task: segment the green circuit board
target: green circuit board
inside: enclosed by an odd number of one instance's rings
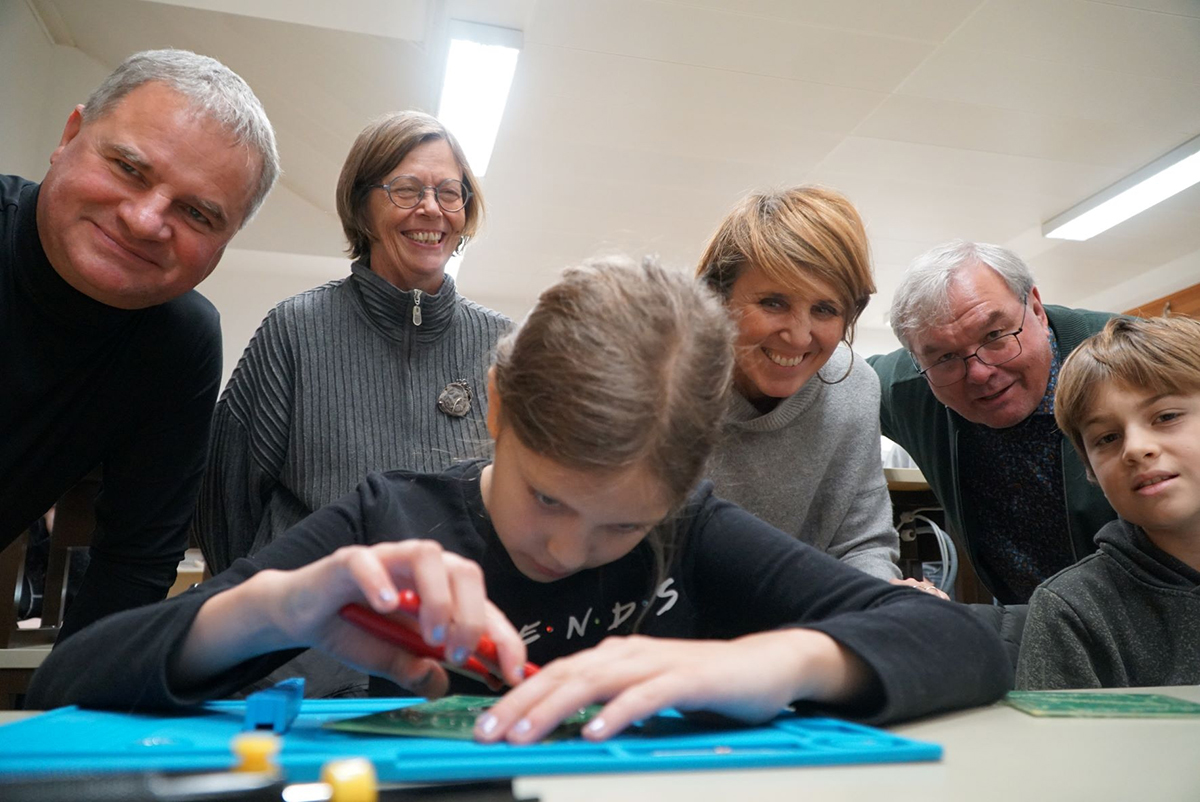
[[[1167,718],[1200,716],[1200,704],[1161,694],[1129,693],[1109,693],[1066,691],[1013,691],[1008,693],[1004,700],[1008,705],[1034,716],[1048,717],[1137,718]]]
[[[498,697],[461,695],[454,695],[431,701],[419,703],[365,716],[325,723],[325,727],[335,730],[410,737],[470,740],[474,739],[474,725],[477,718],[498,701]],[[546,740],[555,740],[577,736],[583,727],[601,708],[598,704],[576,711],[556,728]]]

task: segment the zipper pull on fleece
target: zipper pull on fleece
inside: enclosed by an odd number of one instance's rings
[[[413,325],[418,327],[422,325],[422,315],[420,306],[422,290],[418,289],[414,289],[414,303],[412,311],[412,321]]]

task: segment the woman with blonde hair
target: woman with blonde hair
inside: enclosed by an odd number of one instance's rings
[[[867,573],[883,579],[898,579],[898,535],[892,524],[891,505],[881,465],[878,380],[873,370],[850,350],[855,324],[875,290],[865,229],[857,212],[846,198],[833,190],[803,186],[753,194],[740,201],[720,224],[700,262],[696,275],[722,297],[738,328],[735,382],[723,439],[715,452],[709,474],[720,494],[782,530]]]

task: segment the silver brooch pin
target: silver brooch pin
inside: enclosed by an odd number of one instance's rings
[[[447,384],[440,394],[437,400],[438,409],[443,413],[452,417],[465,417],[471,410],[472,392],[466,380],[456,380]]]

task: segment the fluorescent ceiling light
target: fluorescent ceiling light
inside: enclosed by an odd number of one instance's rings
[[[1124,179],[1044,224],[1043,233],[1045,237],[1080,241],[1088,239],[1118,224],[1189,187],[1200,182],[1200,136],[1197,136]]]
[[[485,174],[490,160],[522,43],[521,31],[488,25],[451,20],[449,28],[450,46],[443,87],[437,116],[459,141],[475,174],[480,177]]]

